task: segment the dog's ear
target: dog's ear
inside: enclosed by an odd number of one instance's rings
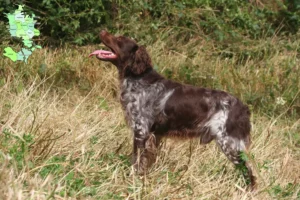
[[[144,46],[140,46],[136,51],[134,57],[134,61],[131,67],[131,71],[135,74],[138,75],[142,73],[149,68],[153,67],[152,66],[151,59]]]

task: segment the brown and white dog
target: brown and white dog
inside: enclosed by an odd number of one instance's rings
[[[248,107],[243,104],[239,99],[223,91],[209,89],[196,87],[189,85],[184,85],[164,78],[153,69],[150,57],[145,48],[139,45],[131,39],[121,36],[116,37],[103,30],[100,34],[100,40],[112,51],[97,50],[89,55],[94,56],[103,61],[109,61],[117,67],[119,74],[120,87],[121,93],[120,100],[126,116],[126,120],[133,132],[133,163],[136,169],[139,174],[144,174],[149,166],[155,161],[157,149],[161,138],[165,136],[192,137],[200,137],[201,144],[206,144],[215,139],[217,144],[231,162],[246,169],[245,177],[250,181],[250,186],[255,187],[255,178],[248,163],[242,159],[241,153],[247,150],[250,144],[250,134],[251,126],[249,118],[250,114]]]

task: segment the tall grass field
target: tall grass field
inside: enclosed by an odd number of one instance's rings
[[[250,162],[257,180],[257,190],[250,192],[247,188],[246,182],[242,175],[218,148],[214,141],[207,145],[200,145],[200,139],[179,140],[171,137],[164,140],[155,164],[150,168],[147,176],[142,177],[135,174],[131,165],[132,137],[131,130],[126,126],[119,100],[119,83],[117,69],[110,63],[102,62],[95,58],[88,58],[89,53],[104,46],[95,43],[82,46],[67,43],[63,46],[44,45],[42,49],[34,51],[26,63],[12,61],[1,54],[0,61],[0,199],[15,200],[30,199],[34,200],[65,199],[126,199],[130,200],[147,199],[175,200],[179,199],[214,200],[220,199],[237,200],[267,200],[275,199],[300,200],[300,35],[299,31],[289,35],[279,35],[276,31],[270,35],[255,37],[242,33],[244,39],[240,41],[217,40],[207,37],[208,33],[187,37],[186,30],[191,29],[198,31],[197,27],[181,26],[187,29],[177,29],[171,26],[163,28],[157,23],[135,23],[133,14],[130,22],[126,22],[124,29],[107,29],[117,34],[123,34],[141,39],[137,43],[144,45],[151,56],[154,68],[165,77],[186,84],[191,84],[196,86],[224,90],[240,98],[251,110],[252,142],[247,158]],[[1,50],[10,43],[17,49],[22,47],[10,40],[0,44]],[[157,31],[146,34],[144,28],[148,26]],[[130,30],[132,34],[126,32],[126,27],[136,27]],[[144,34],[144,38],[137,35]],[[196,13],[201,11],[191,10]]]

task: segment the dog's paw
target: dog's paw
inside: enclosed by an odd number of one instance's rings
[[[250,178],[250,183],[248,187],[248,190],[252,192],[256,191],[257,189],[257,181],[255,176],[252,175],[248,178]]]
[[[136,175],[143,176],[146,174],[147,170],[143,165],[136,163],[133,165],[134,172]]]

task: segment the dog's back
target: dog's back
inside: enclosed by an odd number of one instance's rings
[[[153,159],[156,155],[156,150],[161,137],[166,136],[175,136],[183,138],[196,137],[200,137],[201,144],[206,144],[215,139],[225,155],[236,165],[247,169],[245,176],[250,179],[252,188],[255,184],[255,179],[247,162],[243,160],[241,154],[246,151],[250,144],[250,113],[247,107],[241,103],[239,99],[223,91],[207,89],[188,85],[184,85],[164,78],[153,69],[151,59],[144,46],[139,46],[135,41],[122,36],[116,37],[103,30],[100,34],[102,42],[112,51],[97,50],[90,55],[95,55],[98,59],[111,62],[116,66],[119,72],[119,76],[121,93],[121,103],[126,115],[126,119],[132,130],[134,135],[133,162],[138,173],[144,174],[149,166],[153,163]]]

